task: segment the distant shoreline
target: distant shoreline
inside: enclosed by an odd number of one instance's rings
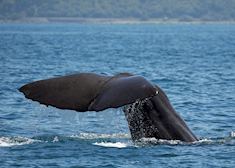
[[[219,20],[211,20],[193,19],[189,19],[185,20],[181,19],[165,19],[161,18],[155,19],[147,19],[127,18],[88,18],[68,17],[26,17],[28,18],[16,19],[12,19],[0,20],[0,24],[13,23],[70,23],[89,24],[165,24],[175,24],[179,23],[192,24],[208,24],[213,23],[230,24],[234,24],[235,20],[223,20],[225,21]]]

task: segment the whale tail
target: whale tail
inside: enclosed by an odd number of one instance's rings
[[[100,111],[109,108],[116,108],[124,105],[133,103],[138,99],[145,99],[143,98],[154,96],[156,92],[156,88],[149,82],[144,78],[140,76],[134,76],[128,73],[124,73],[118,74],[112,77],[108,76],[99,75],[91,73],[82,73],[60,77],[37,81],[25,85],[20,88],[19,91],[24,93],[25,97],[38,102],[45,105],[50,105],[62,109],[66,109],[75,110],[80,112],[91,111]]]
[[[42,80],[30,83],[23,86],[18,90],[24,93],[25,97],[45,105],[50,105],[62,109],[66,109],[75,110],[80,112],[91,111],[101,111],[108,108],[116,108],[122,106],[127,105],[124,110],[132,137],[133,140],[138,140],[144,137],[154,137],[158,139],[175,139],[189,142],[196,141],[197,139],[180,116],[174,110],[164,92],[158,87],[153,85],[144,78],[139,76],[135,76],[127,73],[123,73],[113,76],[106,76],[89,73],[81,73],[72,75]]]

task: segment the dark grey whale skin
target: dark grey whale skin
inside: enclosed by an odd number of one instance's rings
[[[193,142],[198,140],[196,136],[190,130],[183,119],[177,114],[172,106],[169,101],[163,90],[156,86],[159,90],[157,95],[153,97],[145,99],[146,100],[136,102],[131,105],[124,106],[124,112],[128,123],[132,138],[135,141],[137,141],[144,137],[149,138],[153,137],[157,139],[175,140],[179,140],[187,142]]]
[[[128,122],[132,138],[135,141],[144,138],[153,137],[157,139],[178,140],[189,142],[197,141],[198,140],[194,134],[190,130],[184,121],[175,111],[166,95],[161,88],[148,82],[146,79],[140,76],[136,76],[129,73],[121,73],[114,76],[108,76],[91,73],[80,73],[78,74],[70,75],[43,80],[33,82],[25,85],[18,89],[26,96],[25,97],[45,105],[50,105],[62,109],[66,109],[75,110],[79,112],[94,111],[101,111],[108,108],[115,108],[124,106],[124,112]]]

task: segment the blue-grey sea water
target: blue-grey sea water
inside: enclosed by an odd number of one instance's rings
[[[0,167],[132,167],[235,167],[235,24],[134,24],[130,25],[94,24],[0,24],[0,31]],[[117,109],[108,109],[100,113],[93,112],[79,113],[67,110],[61,110],[51,107],[47,107],[26,99],[17,89],[28,82],[78,72],[93,72],[111,75],[121,72],[128,72],[143,76],[163,88],[177,111],[201,141],[194,143],[185,143],[177,141],[158,141],[154,139],[144,139],[139,144],[134,144],[131,140],[127,123],[121,108]]]

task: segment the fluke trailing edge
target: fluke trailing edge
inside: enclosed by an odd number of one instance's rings
[[[81,73],[77,74],[60,77],[37,81],[22,86],[19,90],[24,93],[25,97],[46,105],[50,105],[62,109],[66,109],[75,110],[79,112],[92,111],[101,111],[108,108],[115,108],[124,106],[123,110],[127,119],[132,138],[135,141],[145,137],[155,137],[156,139],[179,140],[188,142],[192,142],[197,140],[196,136],[189,129],[184,121],[175,111],[165,93],[157,86],[152,84],[144,78],[140,76],[136,76],[128,73],[121,73],[114,76],[107,76],[90,73]]]

